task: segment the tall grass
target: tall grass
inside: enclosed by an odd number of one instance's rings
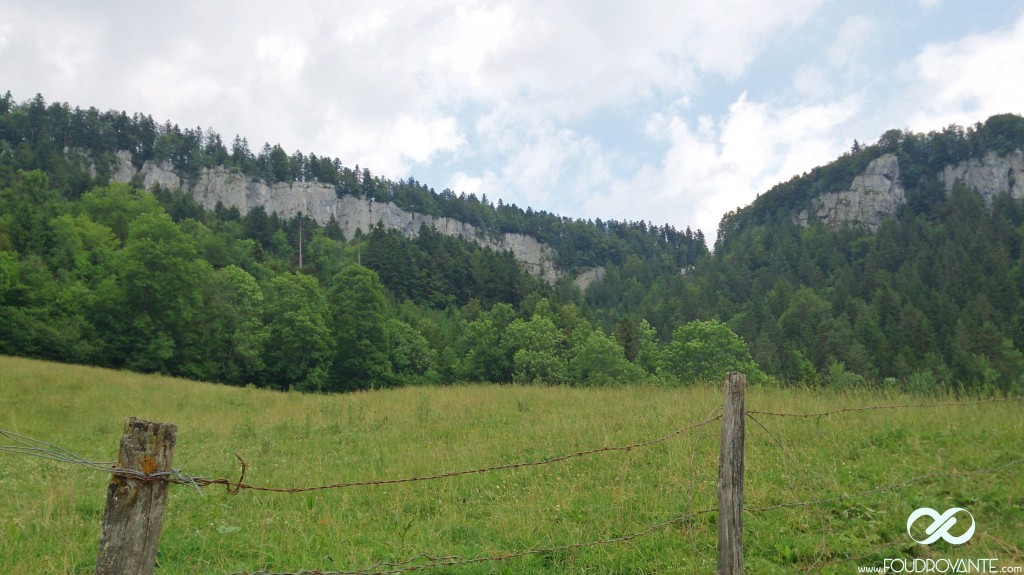
[[[179,430],[174,466],[193,476],[237,478],[236,451],[248,462],[247,483],[286,487],[411,476],[548,458],[589,448],[632,444],[702,420],[722,401],[719,385],[704,385],[674,389],[636,386],[590,389],[474,385],[401,389],[329,396],[276,392],[0,357],[0,428],[48,441],[94,460],[113,460],[125,416],[177,423]],[[600,454],[555,464],[409,484],[374,486],[301,494],[254,493],[172,486],[161,540],[158,574],[224,573],[248,571],[347,570],[421,555],[474,557],[608,539],[637,532],[692,511],[715,508],[718,423],[646,448]],[[857,565],[880,565],[884,556],[998,557],[1003,565],[1021,564],[1024,545],[1024,464],[1008,466],[993,474],[960,474],[1024,459],[1024,422],[1019,401],[839,414],[815,419],[757,418],[765,428],[748,419],[746,508],[856,494],[938,472],[909,484],[810,505],[745,514],[746,559],[749,573],[854,572]],[[108,475],[53,462],[0,453],[0,573],[92,573]],[[624,543],[551,551],[519,559],[427,571],[457,574],[512,573],[711,573],[715,564],[715,514],[707,512]],[[936,401],[890,393],[753,388],[748,392],[747,409],[813,413],[839,407]],[[977,521],[977,532],[968,545],[916,546],[906,535],[906,516],[921,507],[970,509]]]

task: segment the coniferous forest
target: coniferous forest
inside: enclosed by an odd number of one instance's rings
[[[334,391],[463,381],[596,385],[649,381],[670,385],[717,378],[728,369],[744,370],[755,382],[823,386],[883,385],[918,391],[1012,392],[1024,389],[1024,205],[1006,192],[987,205],[979,194],[958,185],[949,193],[934,179],[944,166],[993,152],[1004,155],[1024,147],[1024,118],[1006,115],[925,135],[892,130],[870,145],[857,144],[833,162],[779,185],[723,219],[713,253],[702,232],[642,222],[583,221],[430,187],[413,179],[394,181],[337,160],[265,144],[255,153],[241,135],[226,143],[214,130],[157,123],[149,116],[47,103],[41,95],[20,103],[9,93],[0,99],[0,353],[166,374],[231,384],[314,391]],[[394,203],[402,209],[464,221],[489,234],[518,233],[532,236],[557,250],[557,267],[568,275],[552,285],[526,272],[513,257],[423,228],[414,240],[379,225],[347,238],[333,222],[322,225],[307,217],[283,218],[258,208],[246,213],[221,206],[208,211],[179,190],[109,182],[116,152],[130,151],[133,163],[168,162],[184,179],[220,165],[268,182],[313,181],[332,185],[338,193]],[[841,189],[883,152],[897,155],[908,203],[874,232],[854,226],[797,225],[791,215],[821,193]],[[601,266],[605,274],[581,292],[571,274]]]

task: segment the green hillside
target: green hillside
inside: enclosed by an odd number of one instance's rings
[[[973,190],[957,185],[948,193],[935,176],[948,166],[1020,153],[1024,146],[1024,119],[1011,114],[923,135],[891,129],[874,144],[855,145],[838,160],[780,184],[722,220],[716,249],[709,253],[703,232],[641,222],[583,221],[430,188],[414,179],[394,182],[335,159],[285,151],[269,144],[254,154],[243,136],[228,145],[212,130],[157,123],[149,116],[45,102],[41,95],[19,104],[9,93],[0,99],[0,353],[279,389],[337,391],[459,381],[597,385],[643,381],[674,385],[740,368],[757,380],[848,388],[868,383],[900,390],[1008,394],[1024,388],[1024,204],[1006,190],[986,201]],[[284,219],[257,207],[245,215],[230,207],[205,210],[182,191],[109,183],[115,152],[129,151],[133,163],[166,162],[185,178],[217,165],[269,182],[314,181],[332,185],[339,196],[354,195],[472,224],[484,234],[522,233],[557,249],[557,265],[568,273],[598,267],[604,273],[582,290],[568,275],[551,285],[526,272],[510,252],[500,253],[423,228],[414,240],[380,225],[348,239],[332,222],[321,225],[306,216]],[[906,202],[873,231],[854,225],[797,224],[795,216],[824,195],[846,189],[875,159],[888,154],[898,158]]]
[[[419,557],[474,559],[537,551],[518,558],[427,571],[454,575],[510,573],[706,573],[714,570],[716,533],[715,510],[719,427],[717,420],[645,447],[597,453],[556,463],[407,484],[368,486],[300,494],[243,492],[233,497],[221,489],[171,485],[156,572],[163,574],[320,571],[379,570]],[[192,476],[238,478],[237,452],[248,464],[245,482],[259,486],[288,487],[419,476],[547,459],[580,451],[644,443],[705,420],[722,401],[720,385],[693,385],[680,390],[648,385],[605,388],[470,385],[319,395],[218,385],[0,356],[0,429],[48,442],[96,462],[113,460],[125,416],[177,423],[179,431],[173,466]],[[981,403],[880,392],[752,388],[747,391],[746,410],[805,414],[866,407],[893,406],[800,419],[758,414],[747,422],[745,553],[748,572],[771,575],[797,572],[852,573],[859,566],[880,567],[885,559],[996,557],[998,567],[1021,566],[1024,535],[1022,420],[1016,400]],[[0,450],[0,570],[9,575],[90,574],[95,562],[108,474]],[[967,545],[915,545],[906,534],[907,515],[922,507],[968,509],[976,520],[976,533]],[[629,541],[602,542],[633,534]]]
[[[754,359],[764,370],[790,380],[827,381],[846,377],[844,371],[872,380],[892,378],[916,389],[931,386],[1018,390],[1024,385],[1024,236],[1024,198],[1011,196],[1009,188],[994,196],[988,206],[976,191],[956,184],[948,194],[936,177],[947,166],[996,155],[1019,154],[1024,147],[1024,118],[1004,114],[965,129],[955,126],[926,135],[890,130],[875,145],[859,146],[834,162],[771,189],[752,204],[724,217],[714,256],[700,262],[694,275],[697,315],[720,317],[750,344]],[[869,161],[889,153],[899,158],[900,182],[906,190],[906,204],[872,233],[859,226],[796,225],[794,215],[821,194],[846,189]]]

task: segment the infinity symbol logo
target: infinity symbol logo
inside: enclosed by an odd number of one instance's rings
[[[940,514],[933,509],[925,507],[916,510],[909,517],[907,523],[907,532],[914,541],[920,544],[929,545],[935,542],[940,538],[953,545],[958,545],[967,542],[973,535],[975,531],[975,522],[972,514],[962,508],[951,508]],[[962,535],[954,536],[949,533],[950,528],[957,523],[956,514],[962,511],[970,517],[970,526]],[[911,529],[915,522],[923,516],[929,517],[934,521],[925,530],[927,537],[920,541],[911,533]]]

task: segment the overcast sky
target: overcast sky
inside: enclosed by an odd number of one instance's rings
[[[447,188],[576,218],[643,220],[703,230],[711,240],[723,213],[747,204],[774,185],[848,151],[854,139],[872,144],[887,129],[937,130],[952,123],[970,125],[998,112],[1024,113],[1024,7],[1017,1],[886,0],[828,2],[813,0],[425,2],[370,0],[288,2],[0,0],[0,87],[22,102],[39,93],[49,102],[144,113],[188,127],[214,128],[228,143],[238,133],[257,151],[264,142],[335,158],[393,179],[412,177],[440,191]]]

